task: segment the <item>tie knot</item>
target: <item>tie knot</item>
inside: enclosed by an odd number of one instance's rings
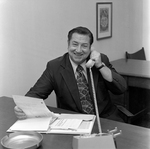
[[[80,65],[79,64],[76,70],[78,72],[82,72],[83,71],[83,67]]]

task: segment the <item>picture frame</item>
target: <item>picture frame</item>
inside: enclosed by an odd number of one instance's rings
[[[112,2],[98,2],[100,3],[96,3],[96,32],[97,40],[108,38],[112,37]]]

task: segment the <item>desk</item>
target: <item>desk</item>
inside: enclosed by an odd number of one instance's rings
[[[107,129],[111,130],[115,128],[116,127],[118,127],[119,130],[122,130],[122,135],[116,138],[118,149],[149,149],[150,147],[150,142],[149,144],[150,136],[150,129],[140,127],[128,124],[118,122],[105,119],[101,119],[102,130],[103,132],[107,132]],[[4,97],[0,97],[0,139],[1,139],[6,135],[6,131],[17,119],[14,114],[13,109],[15,105],[12,99],[13,98]],[[73,135],[68,135],[50,134],[43,134],[43,139],[42,146],[38,149],[72,149],[72,141]],[[50,107],[49,108],[50,110],[54,112],[61,113],[74,113],[69,111],[61,109]],[[93,128],[92,133],[94,133],[98,132],[98,130],[97,123],[95,123]],[[2,149],[2,147],[0,144],[0,149]]]
[[[128,60],[124,59],[119,59],[117,60],[111,62],[111,63],[118,72],[122,75],[128,77],[128,82],[127,82],[129,86],[138,87],[148,89],[150,89],[150,61],[140,60],[126,59]]]
[[[141,60],[127,59],[120,59],[110,62],[117,71],[119,73],[126,79],[127,83],[128,86],[142,88],[146,89],[150,89],[150,61]],[[129,108],[129,96],[127,93],[125,98],[124,105],[128,110]]]

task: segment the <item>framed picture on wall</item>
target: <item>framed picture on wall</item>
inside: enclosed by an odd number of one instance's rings
[[[101,3],[96,3],[96,32],[97,40],[104,39],[104,38],[108,38],[112,37],[112,2],[101,2],[103,3],[99,2]]]

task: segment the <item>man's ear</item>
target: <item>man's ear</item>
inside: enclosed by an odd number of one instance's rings
[[[86,62],[90,59],[91,51],[88,57],[87,56]]]
[[[94,47],[93,46],[89,47],[91,48],[91,52],[94,51]]]

